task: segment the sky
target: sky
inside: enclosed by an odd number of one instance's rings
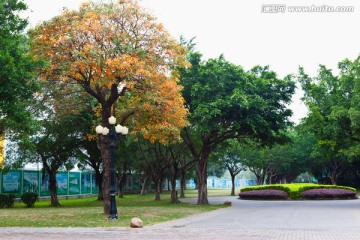
[[[196,49],[203,54],[203,60],[217,57],[224,53],[225,59],[248,70],[256,65],[269,65],[270,69],[278,73],[279,77],[297,73],[299,66],[303,67],[309,76],[316,76],[319,64],[324,65],[332,69],[337,73],[337,63],[347,58],[353,60],[360,54],[360,34],[358,30],[358,24],[360,20],[360,0],[294,0],[290,1],[280,0],[141,0],[140,4],[154,14],[175,39],[179,39],[182,34],[187,40],[195,37]],[[59,15],[64,7],[75,10],[83,0],[23,0],[28,4],[29,10],[25,14],[29,19],[31,28],[41,21],[50,19],[54,16]],[[297,124],[301,118],[306,116],[306,107],[301,101],[302,92],[298,89],[290,106],[294,113],[292,119]],[[335,9],[338,7],[349,7],[350,11],[345,12],[345,8]]]

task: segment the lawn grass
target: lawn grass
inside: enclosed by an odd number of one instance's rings
[[[15,203],[14,208],[8,208],[0,209],[0,227],[20,226],[21,227],[123,227],[128,226],[132,217],[140,217],[145,225],[150,225],[162,222],[185,217],[191,215],[210,211],[226,207],[225,205],[212,205],[200,206],[188,203],[170,204],[170,193],[165,193],[161,195],[161,201],[154,201],[154,194],[142,195],[137,194],[125,195],[122,199],[117,198],[117,205],[119,217],[119,221],[108,221],[108,216],[103,214],[103,203],[94,197],[74,199],[66,199],[60,200],[62,207],[55,208],[49,207],[50,203],[49,200],[35,202],[35,208],[26,208],[22,202]],[[225,190],[209,189],[209,196],[221,196],[226,193],[230,193],[229,189]],[[186,197],[197,197],[197,190],[190,190],[186,192]]]

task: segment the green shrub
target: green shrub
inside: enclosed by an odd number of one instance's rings
[[[21,195],[21,200],[25,203],[28,208],[33,207],[38,197],[38,194],[31,192],[26,192]]]
[[[257,186],[247,187],[240,190],[241,194],[243,192],[258,190],[280,190],[284,191],[288,194],[290,199],[302,199],[302,193],[305,191],[315,189],[341,189],[348,190],[352,191],[356,193],[356,189],[354,188],[349,187],[345,186],[327,185],[306,184],[286,184],[282,185],[278,184],[273,184],[275,185],[269,185]]]
[[[8,194],[8,200],[7,207],[13,207],[14,205],[15,200],[16,196],[13,194]]]
[[[349,190],[355,192],[356,192],[356,189],[351,187],[344,186],[330,185],[315,185],[311,186],[307,186],[301,187],[299,188],[299,192],[300,194],[305,191],[313,189],[318,189],[329,188],[342,189]]]
[[[4,208],[4,207],[8,206],[9,200],[9,195],[7,194],[0,194],[0,208]]]
[[[288,199],[288,193],[284,191],[280,190],[266,189],[263,189],[259,190],[245,191],[240,193],[239,196],[241,199],[256,200],[284,200]]]
[[[247,187],[240,190],[240,192],[244,192],[256,190],[279,190],[284,191],[290,196],[291,196],[291,192],[290,188],[284,186],[278,185],[265,185],[261,186]]]
[[[356,192],[353,191],[348,189],[338,188],[319,188],[315,189],[312,189],[302,192],[301,196],[306,199],[356,199]]]

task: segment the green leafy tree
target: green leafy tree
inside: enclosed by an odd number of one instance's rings
[[[291,78],[279,79],[275,72],[271,71],[266,67],[257,66],[247,72],[240,67],[225,60],[223,55],[216,59],[211,59],[205,62],[201,62],[201,54],[195,51],[190,41],[188,59],[192,67],[181,71],[181,83],[184,87],[183,95],[190,112],[190,127],[186,127],[181,136],[198,164],[198,204],[208,204],[207,193],[207,165],[210,154],[219,144],[228,139],[232,139],[248,137],[260,139],[264,142],[274,142],[279,136],[280,130],[284,129],[290,125],[289,118],[292,113],[287,107],[294,92],[295,85]]]
[[[299,70],[299,80],[305,93],[303,99],[309,110],[309,115],[303,120],[304,128],[316,136],[316,144],[312,155],[319,157],[326,174],[334,185],[347,164],[355,157],[359,156],[360,136],[359,126],[360,107],[359,103],[360,85],[357,79],[360,72],[359,57],[353,62],[347,59],[339,63],[340,72],[338,76],[334,75],[331,70],[321,65],[318,72],[318,76],[312,78],[307,75],[301,67]]]
[[[48,117],[48,119],[38,121],[38,125],[40,128],[36,135],[31,136],[27,141],[19,142],[18,158],[21,163],[38,162],[42,163],[43,169],[43,174],[47,173],[49,176],[49,188],[51,196],[51,206],[56,207],[60,206],[60,205],[57,195],[57,191],[56,174],[59,169],[64,168],[68,170],[73,168],[79,158],[83,156],[80,147],[84,137],[84,130],[80,123],[86,121],[81,115],[68,115],[65,117],[60,119],[56,119]]]
[[[33,61],[32,57],[28,54],[27,39],[24,33],[24,30],[28,24],[27,20],[20,17],[19,13],[27,9],[26,4],[20,0],[2,0],[0,3],[0,133],[6,129],[10,129],[24,133],[29,132],[32,125],[29,120],[31,115],[27,109],[27,101],[32,98],[32,94],[37,90],[37,85],[34,76],[34,71],[38,63]]]
[[[240,142],[232,139],[227,141],[219,147],[216,150],[211,158],[213,158],[217,159],[222,166],[228,170],[231,177],[232,184],[231,195],[231,196],[235,196],[235,177],[243,170],[245,170],[245,165],[242,164],[242,157],[247,157],[243,155],[245,153],[244,149],[240,146]]]

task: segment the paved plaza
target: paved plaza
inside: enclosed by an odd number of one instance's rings
[[[177,239],[188,240],[195,239],[262,240],[305,240],[309,239],[320,240],[360,240],[360,200],[333,201],[256,201],[240,200],[235,197],[219,197],[210,199],[210,203],[222,203],[226,200],[232,201],[232,207],[218,210],[181,219],[145,227],[141,229],[121,228],[1,228],[0,239],[27,239],[31,240],[36,239],[66,240],[85,239],[165,239],[170,240]],[[196,201],[191,198],[185,201]]]

